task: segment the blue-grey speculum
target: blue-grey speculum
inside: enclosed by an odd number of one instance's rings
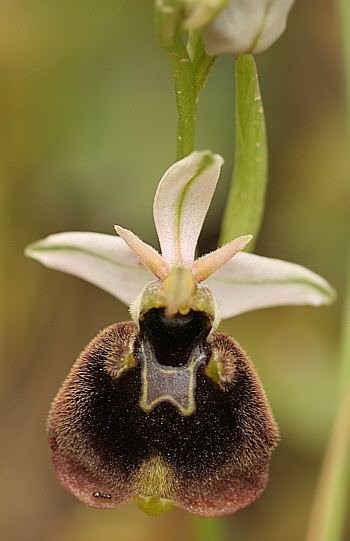
[[[135,344],[136,354],[142,361],[142,389],[140,403],[141,408],[146,412],[151,411],[159,402],[167,401],[173,404],[184,415],[191,415],[195,409],[195,393],[198,368],[208,359],[209,352],[206,342],[211,326],[207,313],[190,310],[188,314],[183,315],[178,313],[170,318],[166,317],[163,308],[153,308],[140,318],[140,334]]]

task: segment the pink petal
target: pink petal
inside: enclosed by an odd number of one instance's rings
[[[139,258],[150,271],[159,279],[163,278],[167,272],[168,266],[160,254],[152,247],[144,242],[132,232],[117,225],[114,227],[116,231],[129,247]]]
[[[252,235],[246,235],[237,238],[218,249],[205,255],[199,259],[192,265],[191,270],[196,281],[200,282],[207,279],[245,247],[252,238]]]

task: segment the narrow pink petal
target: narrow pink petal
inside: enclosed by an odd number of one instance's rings
[[[197,241],[218,180],[223,161],[222,157],[209,151],[195,151],[185,158],[173,164],[163,176],[158,186],[154,201],[153,214],[164,260],[168,263],[183,264],[189,266],[193,264]]]
[[[237,238],[213,252],[207,254],[195,261],[191,268],[193,274],[196,281],[200,282],[207,279],[226,263],[249,243],[252,238],[252,235],[246,235]]]
[[[167,272],[168,266],[160,254],[152,247],[144,242],[132,232],[117,225],[114,227],[116,231],[129,247],[139,258],[150,271],[159,279],[163,278]]]

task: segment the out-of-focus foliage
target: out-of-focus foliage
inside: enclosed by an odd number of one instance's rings
[[[113,322],[128,318],[127,309],[103,292],[72,277],[51,271],[23,257],[23,248],[32,241],[52,233],[69,230],[90,230],[113,234],[113,222],[129,227],[152,245],[157,241],[152,220],[152,201],[158,181],[175,157],[176,111],[171,72],[165,52],[157,46],[152,27],[153,2],[141,0],[78,0],[66,1],[48,0],[4,1],[0,8],[0,111],[1,165],[0,204],[1,370],[0,374],[1,414],[0,473],[1,478],[0,537],[6,541],[92,541],[102,537],[105,541],[194,540],[195,532],[191,518],[176,509],[157,519],[147,517],[133,505],[111,512],[88,509],[60,487],[53,472],[44,423],[50,402],[79,352],[98,331]],[[256,364],[281,430],[282,440],[272,459],[269,485],[257,503],[224,520],[228,539],[294,541],[303,537],[316,477],[335,406],[337,340],[348,242],[350,175],[347,149],[339,38],[331,0],[319,0],[316,11],[313,0],[304,0],[293,7],[286,33],[271,49],[257,58],[269,138],[270,176],[266,213],[256,252],[303,264],[328,279],[338,289],[339,301],[328,308],[277,308],[243,315],[222,324],[222,330],[235,336]],[[221,180],[201,238],[200,249],[204,252],[215,247],[232,167],[234,111],[234,58],[230,55],[218,58],[197,110],[196,149],[210,148],[226,157]]]

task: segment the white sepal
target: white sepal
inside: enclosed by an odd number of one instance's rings
[[[155,278],[125,243],[122,238],[110,235],[88,232],[67,232],[52,235],[31,244],[25,250],[26,255],[41,262],[45,266],[82,278],[106,291],[128,305],[134,300],[146,283]]]
[[[223,160],[221,156],[210,151],[194,151],[188,156],[172,165],[163,176],[158,186],[155,196],[153,210],[154,219],[160,243],[163,260],[170,264],[183,264],[189,266],[193,264],[197,241],[218,180]]]
[[[336,297],[336,293],[327,281],[308,269],[296,264],[243,252],[240,252],[205,282],[211,288],[220,308],[222,319],[227,318],[253,310],[267,307],[283,305],[312,305],[317,306],[331,303]]]

